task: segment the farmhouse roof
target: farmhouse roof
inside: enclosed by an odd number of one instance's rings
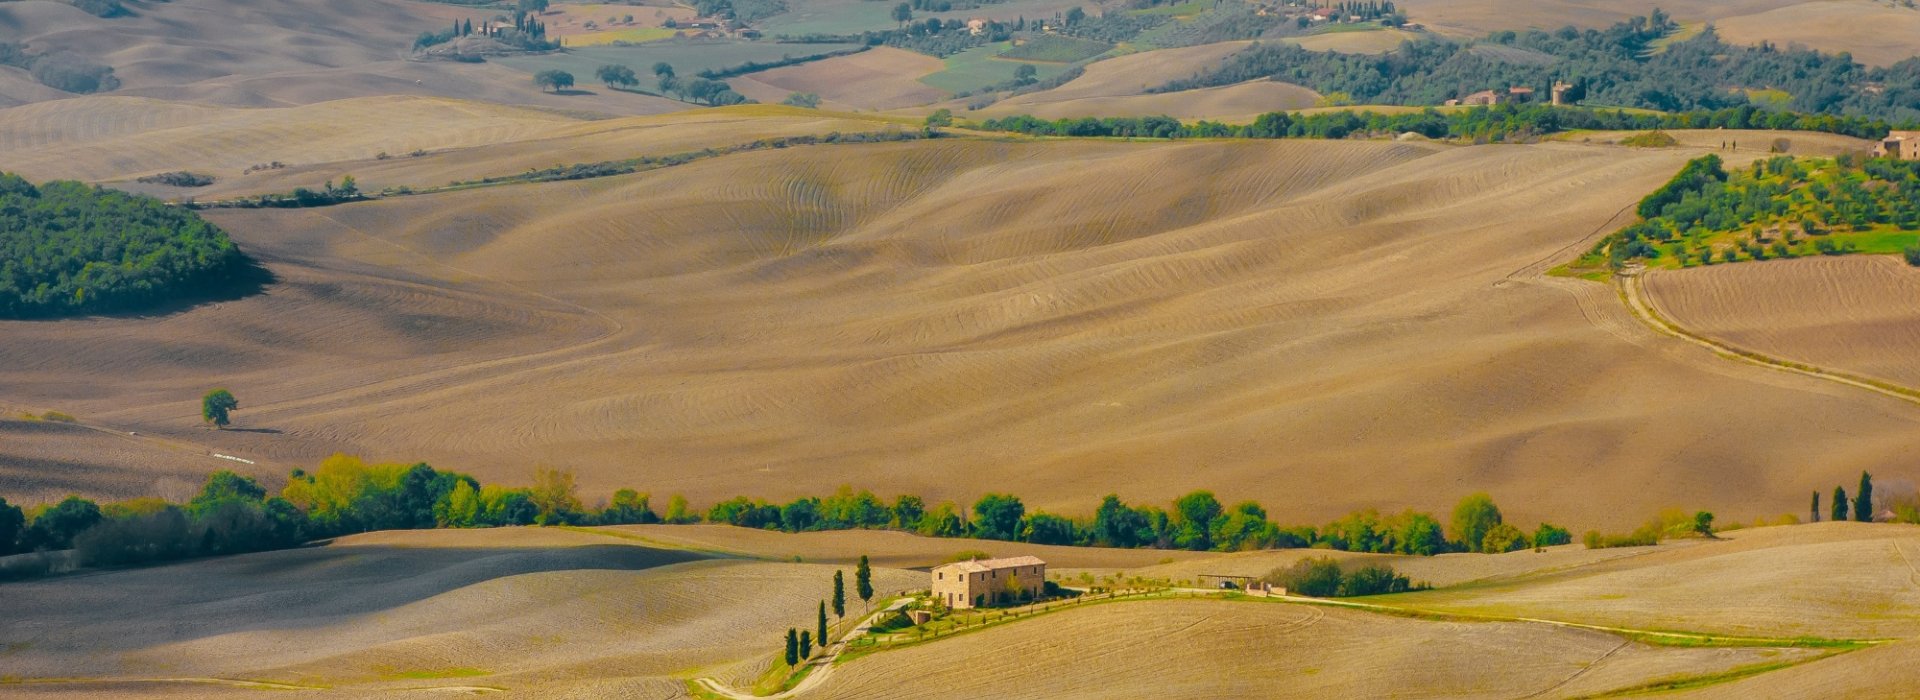
[[[1045,561],[1033,556],[1021,556],[1017,557],[980,560],[973,560],[948,564],[937,568],[957,568],[962,572],[974,573],[1028,566],[1045,566]]]

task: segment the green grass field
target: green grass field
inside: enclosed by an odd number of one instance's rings
[[[1376,22],[1363,22],[1359,23],[1331,23],[1323,25],[1314,30],[1309,34],[1316,35],[1376,31],[1381,31],[1387,28]]]
[[[790,4],[791,11],[762,20],[758,26],[769,36],[819,34],[856,34],[861,32],[894,29],[899,25],[889,15],[895,3],[860,1],[844,3],[825,3],[802,5]],[[922,14],[915,12],[917,20]]]
[[[549,55],[506,57],[495,60],[503,65],[531,74],[542,70],[557,69],[572,73],[580,87],[593,90],[598,84],[593,77],[599,66],[610,64],[623,65],[633,69],[640,77],[642,90],[658,90],[651,66],[663,61],[672,65],[678,75],[688,79],[703,70],[726,68],[749,61],[774,61],[786,56],[811,56],[853,48],[857,44],[787,44],[768,42],[700,42],[656,41],[632,46],[602,46],[586,47]]]
[[[1057,63],[1027,62],[999,58],[999,54],[1011,48],[1010,42],[1002,42],[967,50],[944,59],[947,69],[921,78],[921,82],[930,86],[951,92],[975,91],[988,86],[1011,80],[1018,65],[1033,65],[1037,71],[1037,78],[1042,80],[1066,71],[1067,65]]]
[[[1208,0],[1191,0],[1183,3],[1159,6],[1150,8],[1128,11],[1131,15],[1163,15],[1175,17],[1189,17],[1196,16],[1215,6],[1215,3]]]
[[[1001,58],[1026,61],[1066,63],[1072,63],[1097,56],[1110,50],[1112,46],[1102,42],[1063,36],[1043,35],[1029,40],[1023,44],[1014,46],[999,54]]]
[[[661,28],[633,28],[562,37],[563,45],[570,48],[579,47],[598,46],[619,43],[631,43],[636,44],[672,38],[677,30]]]

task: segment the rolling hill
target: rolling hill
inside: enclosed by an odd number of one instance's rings
[[[1198,487],[1265,502],[1281,521],[1318,521],[1359,507],[1443,509],[1465,491],[1490,489],[1517,517],[1583,526],[1632,524],[1659,506],[1686,504],[1741,518],[1799,510],[1806,487],[1897,463],[1916,416],[1897,402],[1726,362],[1645,330],[1602,285],[1541,276],[1694,153],[1573,144],[1468,147],[1384,142],[1055,143],[958,140],[792,148],[734,155],[631,176],[461,191],[306,210],[215,210],[211,216],[284,281],[265,295],[161,318],[5,325],[4,400],[251,459],[268,480],[336,451],[416,461],[515,483],[538,461],[577,469],[589,493],[630,485],[707,502],[744,493],[779,500],[850,484],[966,502],[986,490],[1014,490],[1034,507],[1083,513],[1103,491],[1156,502]],[[192,399],[214,383],[237,391],[242,431],[202,431]],[[512,161],[477,144],[427,170],[435,178]],[[145,478],[138,469],[104,465],[89,479],[111,494]]]

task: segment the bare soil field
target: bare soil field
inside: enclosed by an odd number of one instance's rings
[[[1778,155],[1772,151],[1777,140],[1784,140],[1786,148],[1780,152],[1794,155],[1830,157],[1845,152],[1871,149],[1871,142],[1847,136],[1812,132],[1777,132],[1761,130],[1715,129],[1711,130],[1672,130],[1664,132],[1675,138],[1678,147],[1709,149],[1730,163],[1745,163]],[[1645,132],[1631,131],[1581,131],[1557,135],[1558,140],[1587,143],[1618,144],[1621,140]]]
[[[1684,545],[1637,549],[1638,555],[1600,561],[1579,567],[1445,590],[1386,596],[1380,602],[1429,610],[1543,618],[1642,629],[1669,629],[1746,636],[1854,638],[1906,638],[1920,631],[1920,527],[1888,524],[1824,523],[1723,532],[1724,541],[1693,541]]]
[[[1264,81],[1254,81],[1234,85],[1166,93],[1108,96],[1093,96],[1054,100],[1042,92],[993,105],[978,113],[981,117],[1017,114],[1026,114],[1047,119],[1091,117],[1168,116],[1187,121],[1205,119],[1235,123],[1248,122],[1261,113],[1312,107],[1319,101],[1321,95],[1308,88],[1287,83]]]
[[[1589,550],[1578,545],[1551,547],[1543,552],[1526,551],[1495,555],[1449,554],[1434,556],[1413,556],[1360,553],[1315,549],[1268,550],[1207,555],[1132,569],[1062,566],[1075,569],[1063,572],[1072,577],[1081,567],[1098,577],[1113,574],[1198,585],[1202,575],[1251,576],[1258,577],[1308,558],[1327,557],[1358,566],[1377,563],[1387,565],[1417,581],[1436,587],[1444,587],[1509,579],[1551,571],[1568,570],[1614,559],[1645,554],[1648,548],[1624,548]]]
[[[1644,279],[1649,295],[1663,316],[1684,328],[1731,345],[1786,360],[1817,365],[1913,387],[1920,386],[1920,310],[1912,302],[1920,292],[1920,272],[1894,256],[1849,256],[1771,261],[1760,264],[1712,266],[1651,273]]]
[[[1627,687],[1664,677],[1715,672],[1748,664],[1807,657],[1808,650],[1659,648],[1627,642],[1606,634],[1519,623],[1443,623],[1310,606],[1267,603],[1184,600],[1097,605],[847,662],[810,698],[920,698],[949,697],[956,688],[987,697],[1099,698],[1123,689],[1160,697],[1249,697],[1304,698],[1373,696],[1459,698],[1574,697]]]
[[[961,141],[803,147],[734,155],[632,176],[475,190],[306,210],[214,211],[211,216],[284,281],[261,296],[158,317],[0,324],[0,398],[255,460],[268,481],[341,450],[380,460],[418,460],[515,484],[539,461],[576,469],[588,495],[628,486],[704,504],[741,494],[780,500],[851,485],[965,503],[987,490],[1017,492],[1034,509],[1085,514],[1103,492],[1160,504],[1195,487],[1264,502],[1282,522],[1322,522],[1360,507],[1444,509],[1467,490],[1491,490],[1516,521],[1627,527],[1664,505],[1707,508],[1735,520],[1802,510],[1807,488],[1900,469],[1915,441],[1911,406],[1818,381],[1733,364],[1640,326],[1604,285],[1541,277],[1697,152],[1557,144],[1475,147],[1383,142],[1167,143]],[[214,384],[240,395],[239,432],[202,430],[193,400]],[[131,484],[148,477],[114,467]]]
[[[1795,4],[1763,12],[1726,17],[1714,24],[1723,38],[1731,43],[1750,44],[1769,41],[1779,44],[1795,42],[1821,50],[1850,52],[1855,60],[1868,65],[1886,66],[1920,54],[1920,10],[1864,0],[1842,1],[1830,0]]]
[[[831,566],[704,559],[689,552],[635,546],[618,538],[548,529],[495,530],[383,533],[343,539],[328,546],[7,585],[0,608],[10,623],[1,631],[11,677],[64,679],[60,682],[5,686],[7,691],[88,698],[161,694],[258,694],[234,680],[284,683],[292,696],[383,697],[410,690],[478,688],[530,692],[542,697],[675,696],[683,691],[676,676],[701,667],[731,678],[776,651],[785,628],[811,625],[815,603],[831,594]],[[875,587],[890,591],[922,583],[923,574],[876,568]]]
[[[1751,44],[1767,41],[1783,46],[1794,43],[1831,52],[1849,51],[1856,60],[1870,65],[1886,65],[1920,54],[1920,11],[1871,0],[1681,0],[1677,2],[1638,1],[1621,3],[1603,3],[1584,0],[1485,0],[1478,2],[1457,2],[1450,0],[1410,0],[1399,5],[1413,22],[1419,22],[1440,33],[1477,38],[1498,30],[1535,28],[1549,30],[1569,25],[1585,28],[1600,28],[1660,8],[1686,23],[1712,23],[1728,43]]]
[[[893,122],[760,104],[672,114],[592,120],[567,112],[431,97],[358,98],[286,108],[227,108],[136,98],[93,96],[0,110],[0,145],[11,152],[6,168],[34,179],[85,179],[169,199],[190,196],[203,200],[317,187],[352,174],[365,192],[400,186],[421,188],[566,164],[668,154],[741,144],[764,138],[807,134],[872,132],[899,126]],[[184,169],[217,177],[213,186],[180,188],[134,182],[138,176]],[[275,162],[286,167],[248,172],[254,166]]]
[[[245,466],[211,456],[206,450],[193,445],[152,440],[62,422],[20,420],[11,409],[0,420],[0,485],[4,485],[4,498],[16,505],[55,502],[70,494],[95,494],[115,500],[155,496],[183,502],[197,493],[210,471]],[[128,479],[127,474],[145,474],[144,479]]]
[[[1909,641],[1876,647],[1728,683],[1674,693],[1665,697],[1689,700],[1815,697],[1900,698],[1920,683],[1920,642]]]
[[[439,30],[459,19],[483,20],[494,12],[411,0],[359,0],[350,12],[327,0],[178,0],[171,2],[133,2],[133,16],[98,18],[62,2],[27,0],[0,4],[0,27],[8,27],[9,40],[24,41],[33,52],[53,48],[112,67],[124,86],[113,94],[242,106],[284,106],[366,96],[405,94],[484,99],[505,103],[541,104],[622,114],[659,113],[687,108],[683,103],[636,94],[586,90],[572,95],[543,94],[524,74],[494,65],[408,61],[413,40],[422,32]],[[69,95],[0,79],[0,104],[24,103]]]
[[[824,107],[841,109],[886,110],[930,103],[947,97],[947,93],[920,82],[920,78],[945,69],[945,64],[937,58],[893,47],[877,47],[864,52],[757,72],[729,80],[741,94],[765,103],[777,104],[794,92],[820,95]]]
[[[1419,34],[1398,30],[1333,32],[1285,40],[1309,50],[1351,54],[1382,54],[1395,50],[1402,44],[1417,38]]]
[[[1096,98],[1111,98],[1143,95],[1150,88],[1218,66],[1226,58],[1242,50],[1253,42],[1234,41],[1129,54],[1087,65],[1081,76],[1053,89],[1011,97],[983,111],[994,115],[1030,112],[1033,107]]]
[[[1040,556],[1056,567],[1118,569],[1144,567],[1166,561],[1203,561],[1219,556],[1207,553],[1163,550],[1066,547],[983,540],[923,537],[900,532],[859,530],[827,532],[786,533],[721,525],[629,525],[598,528],[602,530],[623,533],[658,545],[778,560],[798,559],[807,562],[849,565],[865,554],[877,566],[903,569],[928,567],[946,562],[961,552],[984,552],[991,557]]]

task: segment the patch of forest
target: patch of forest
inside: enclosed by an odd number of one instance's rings
[[[1745,168],[1726,169],[1718,156],[1710,155],[1690,161],[1674,178],[1641,201],[1637,210],[1642,219],[1607,237],[1573,266],[1582,268],[1619,267],[1632,263],[1669,268],[1821,255],[1906,252],[1920,239],[1920,162],[1844,154],[1835,158],[1772,157]],[[1909,262],[1920,262],[1920,256],[1909,254]]]
[[[1768,43],[1742,47],[1725,43],[1710,27],[1694,36],[1662,45],[1658,41],[1674,36],[1681,27],[1665,14],[1658,11],[1602,30],[1565,27],[1557,30],[1501,31],[1469,43],[1434,37],[1411,42],[1385,55],[1358,55],[1310,51],[1288,43],[1266,42],[1249,47],[1214,69],[1156,87],[1158,93],[1269,79],[1304,85],[1324,94],[1344,93],[1360,104],[1433,105],[1481,90],[1528,86],[1543,94],[1557,80],[1574,85],[1568,96],[1577,104],[1675,111],[1726,109],[1760,102],[1769,107],[1807,113],[1865,116],[1901,122],[1920,121],[1920,57],[1882,68],[1863,66],[1846,54],[1831,54],[1796,46],[1784,48]]]
[[[0,318],[38,318],[146,310],[187,298],[205,298],[239,293],[258,284],[256,269],[222,230],[185,208],[168,206],[159,199],[100,188],[73,181],[55,181],[36,186],[13,174],[0,173],[0,272]]]

